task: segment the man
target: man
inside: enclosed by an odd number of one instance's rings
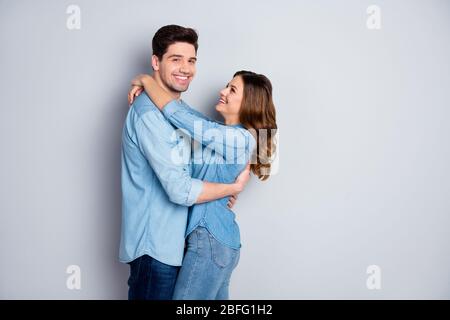
[[[195,203],[206,202],[237,194],[242,191],[249,178],[249,171],[245,169],[233,184],[217,184],[191,178],[189,163],[180,163],[173,158],[174,150],[186,148],[179,135],[174,135],[175,129],[164,117],[146,94],[139,94],[128,113],[122,135],[122,222],[120,252],[120,261],[130,265],[129,290],[128,299],[171,299],[179,267],[183,257],[188,208]],[[152,43],[153,49],[152,64],[155,80],[176,99],[180,98],[181,93],[187,90],[196,72],[197,41],[198,37],[193,29],[170,25],[159,29],[154,36]]]

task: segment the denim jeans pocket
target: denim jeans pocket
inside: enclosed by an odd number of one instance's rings
[[[238,257],[239,251],[238,249],[234,249],[222,244],[215,239],[211,234],[208,234],[210,243],[211,249],[212,260],[214,264],[220,268],[225,268],[230,266],[234,266],[235,262]]]

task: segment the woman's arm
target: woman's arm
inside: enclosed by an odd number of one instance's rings
[[[159,85],[157,83],[151,75],[141,74],[132,80],[132,87],[128,95],[128,101],[131,106],[135,98],[145,90],[147,94],[157,107],[161,110],[173,99],[168,92]],[[205,115],[184,103],[185,107],[189,108],[192,113],[201,118],[208,121],[213,121]]]
[[[253,137],[246,129],[223,125],[209,119],[185,103],[175,99],[164,89],[149,75],[142,74],[137,77],[131,82],[137,92],[139,86],[143,87],[147,94],[153,102],[163,113],[166,118],[176,127],[187,130],[192,138],[225,157],[226,150],[229,150],[227,154],[227,161],[234,159],[233,163],[238,160],[247,162],[256,143]],[[247,160],[243,160],[243,156],[246,156]]]
[[[256,144],[255,139],[249,131],[241,127],[223,125],[217,122],[198,116],[196,111],[181,101],[174,100],[169,102],[162,110],[163,114],[169,122],[178,128],[186,130],[192,138],[211,150],[213,150],[227,160],[227,163],[242,163],[247,162],[251,155]]]

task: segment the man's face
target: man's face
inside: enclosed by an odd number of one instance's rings
[[[168,47],[167,51],[160,61],[156,56],[152,56],[152,65],[155,71],[155,76],[160,78],[161,81],[164,86],[173,93],[178,95],[182,92],[186,91],[196,72],[196,56],[195,47],[191,44],[183,42],[176,42]]]

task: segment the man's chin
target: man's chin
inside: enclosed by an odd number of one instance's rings
[[[175,92],[180,93],[184,92],[188,90],[189,86],[181,87],[182,86],[178,86],[170,88]]]

